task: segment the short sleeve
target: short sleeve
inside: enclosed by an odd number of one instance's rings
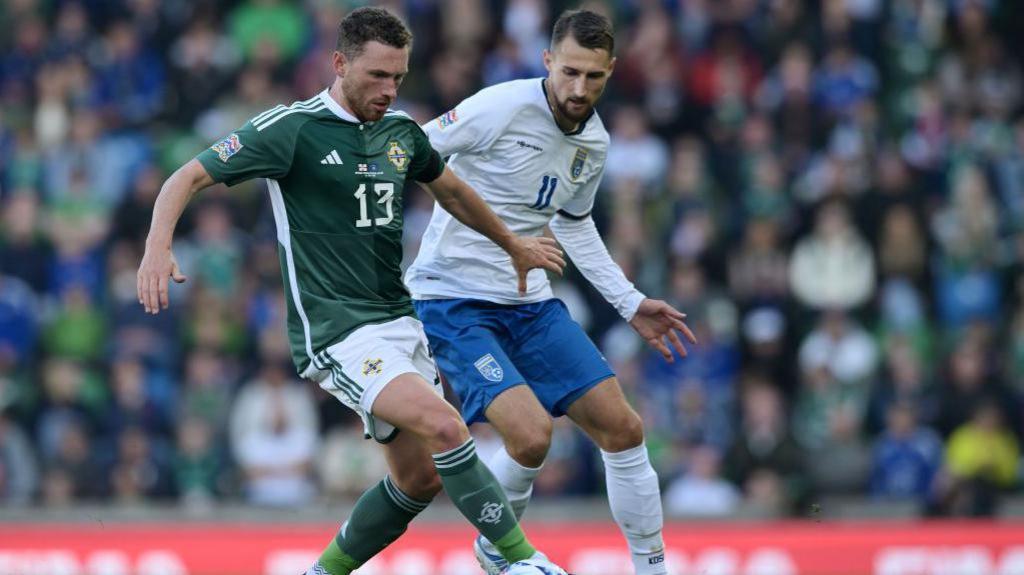
[[[250,179],[262,177],[274,179],[282,178],[290,171],[293,155],[297,131],[284,123],[259,131],[250,121],[243,126],[199,154],[197,159],[215,181],[233,185]]]
[[[573,219],[584,219],[590,216],[593,209],[597,192],[603,175],[604,167],[602,162],[601,168],[595,171],[588,181],[581,186],[576,194],[565,203],[559,211],[559,215]]]
[[[511,115],[501,108],[501,95],[492,88],[483,90],[464,100],[452,109],[424,125],[423,128],[435,150],[444,158],[459,153],[475,153],[485,151],[496,141],[507,124]]]
[[[437,179],[444,172],[445,164],[441,156],[432,146],[430,141],[421,128],[413,123],[412,135],[414,142],[414,152],[408,176],[418,182],[428,183]]]

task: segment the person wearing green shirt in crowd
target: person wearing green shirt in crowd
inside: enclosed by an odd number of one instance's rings
[[[350,573],[398,538],[441,488],[479,532],[493,542],[508,561],[545,561],[523,534],[500,485],[476,455],[473,441],[455,408],[443,400],[441,386],[426,337],[401,279],[403,195],[407,181],[421,181],[446,210],[505,249],[519,275],[519,289],[525,292],[527,271],[538,267],[560,273],[565,262],[552,239],[514,236],[474,191],[448,169],[415,121],[404,113],[388,109],[407,70],[412,37],[405,25],[385,9],[359,8],[342,19],[333,64],[337,77],[330,88],[307,100],[267,110],[177,170],[164,184],[158,197],[138,277],[138,297],[148,313],[157,313],[168,306],[168,279],[185,282],[171,249],[174,228],[189,199],[199,190],[219,181],[231,185],[260,176],[267,179],[276,224],[280,261],[288,304],[288,335],[295,364],[303,377],[315,381],[362,417],[367,435],[382,443],[391,474],[361,496],[349,518],[308,573],[342,575]]]

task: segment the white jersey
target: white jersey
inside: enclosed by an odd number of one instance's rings
[[[540,236],[556,214],[572,219],[589,219],[602,174],[610,138],[596,112],[572,134],[563,133],[556,123],[548,103],[542,78],[512,81],[489,87],[466,99],[454,109],[422,127],[441,157],[449,157],[448,166],[480,195],[517,236]],[[416,259],[407,272],[405,280],[415,299],[460,298],[480,299],[502,304],[532,303],[553,297],[544,269],[529,272],[526,296],[519,296],[517,277],[508,254],[484,236],[462,224],[436,205]]]

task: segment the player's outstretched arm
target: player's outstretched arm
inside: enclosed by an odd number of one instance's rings
[[[456,219],[488,238],[508,253],[517,272],[519,280],[518,287],[520,295],[526,294],[526,278],[529,271],[536,268],[543,268],[556,273],[561,274],[565,264],[562,253],[554,240],[544,237],[524,237],[513,234],[504,223],[475,191],[446,166],[441,176],[425,185],[440,205]]]
[[[179,283],[183,283],[187,278],[180,270],[171,250],[174,229],[187,204],[196,192],[215,182],[198,160],[194,159],[177,169],[165,182],[156,200],[149,233],[146,242],[144,255],[137,274],[137,293],[139,301],[147,313],[158,314],[160,309],[165,309],[169,306],[168,285],[168,277]]]
[[[552,231],[574,263],[584,276],[638,333],[650,345],[656,349],[670,362],[674,361],[674,357],[665,340],[684,358],[687,353],[679,334],[695,345],[698,341],[684,321],[685,315],[664,301],[649,299],[635,288],[611,257],[590,215],[575,216],[561,211],[550,223]]]

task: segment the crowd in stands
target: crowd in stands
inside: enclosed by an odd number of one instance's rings
[[[555,290],[600,345],[643,418],[669,516],[727,516],[741,511],[805,516],[820,496],[849,495],[911,504],[922,514],[984,515],[998,512],[1000,498],[1020,485],[1024,410],[1024,76],[1019,42],[1024,35],[1024,4],[1010,0],[600,0],[586,4],[614,18],[617,64],[599,110],[612,142],[594,216],[614,258],[641,289],[682,309],[700,341],[683,361],[665,363],[571,268]],[[189,282],[171,287],[171,308],[156,316],[144,314],[134,284],[155,197],[171,171],[266,108],[312,96],[333,81],[329,61],[342,15],[364,2],[332,0],[4,0],[0,13],[0,505],[157,502],[203,507],[226,501],[288,507],[351,498],[385,474],[384,460],[356,417],[315,385],[298,379],[285,342],[285,306],[271,209],[262,180],[201,191],[179,225],[175,251]],[[380,3],[402,15],[416,35],[409,72],[396,105],[426,123],[484,85],[545,74],[542,60],[554,15],[575,5],[559,0],[393,0]],[[602,494],[600,459],[593,446],[563,417],[535,492],[539,499]],[[431,198],[417,188],[404,199],[408,262],[433,210]],[[498,440],[488,428],[474,429],[483,452]]]

